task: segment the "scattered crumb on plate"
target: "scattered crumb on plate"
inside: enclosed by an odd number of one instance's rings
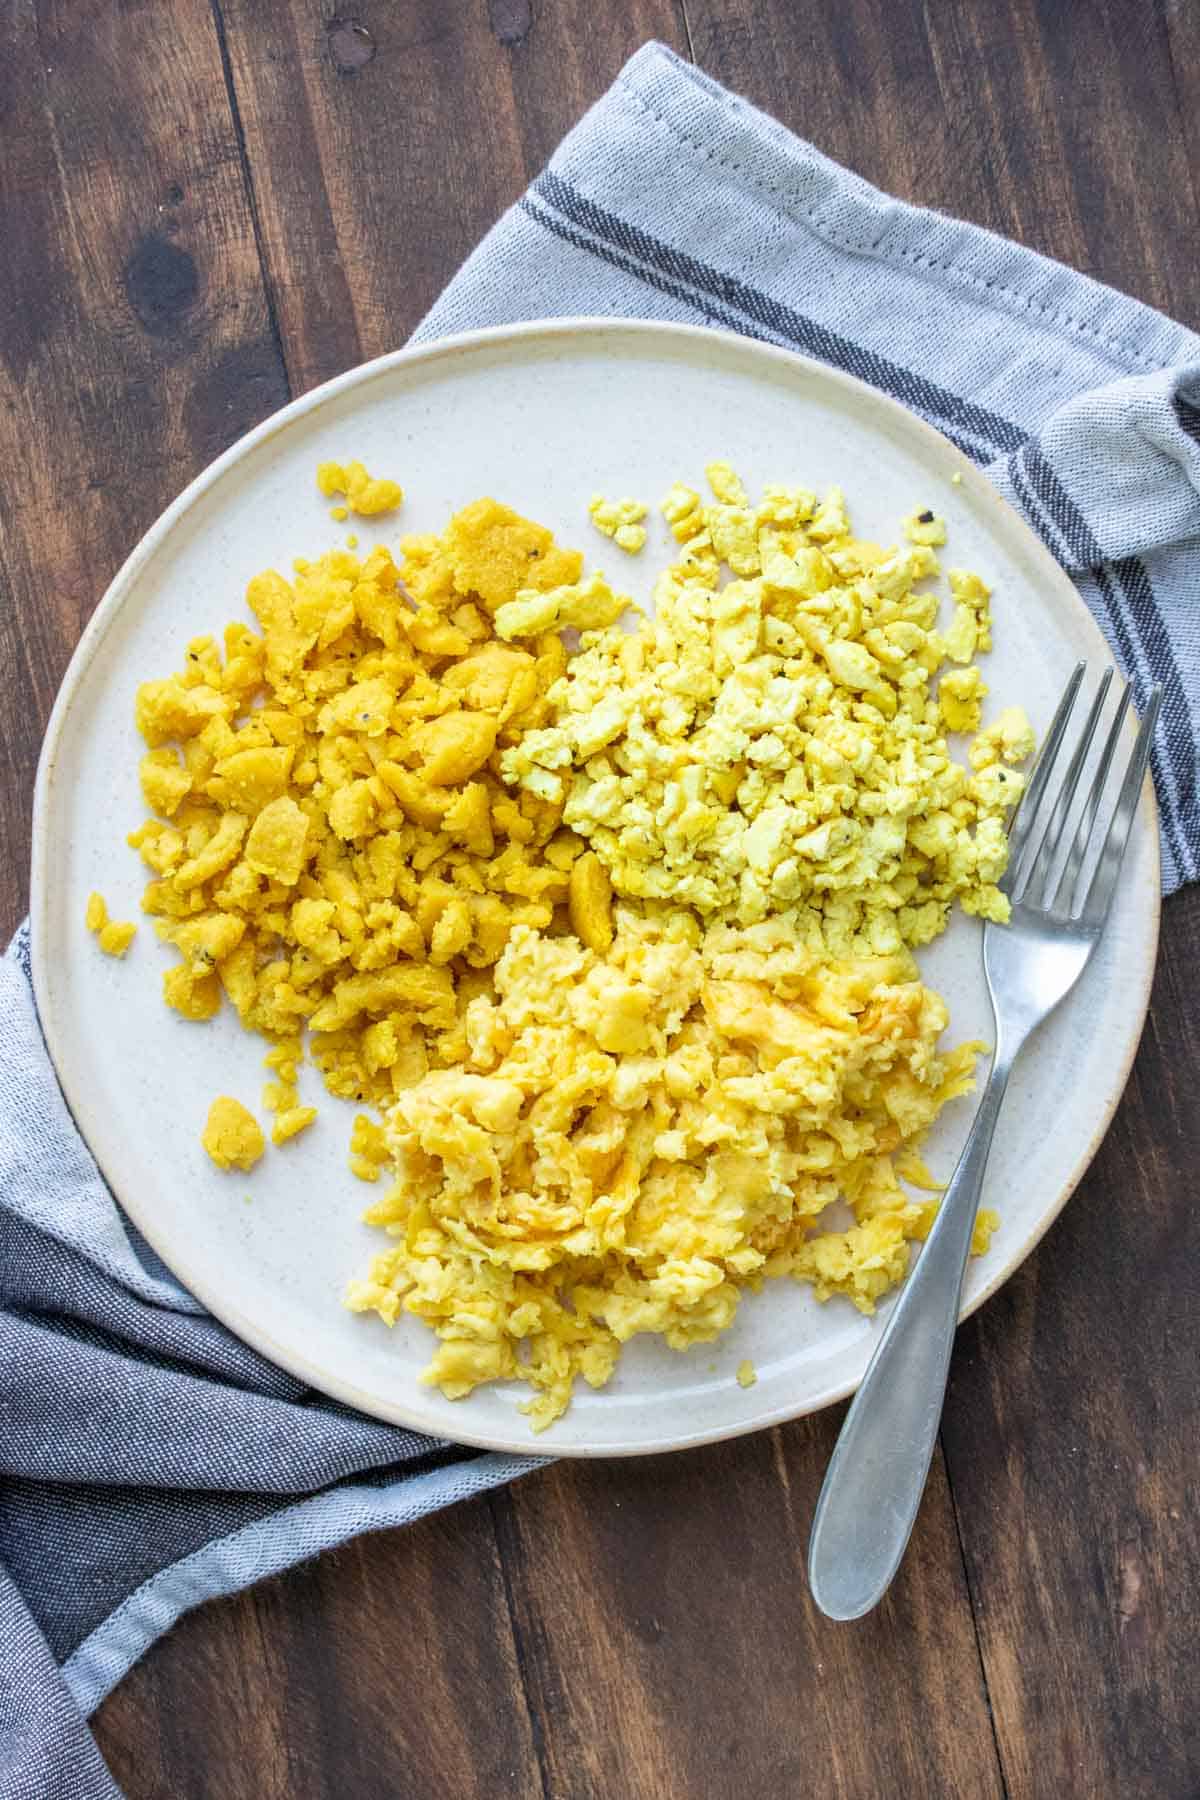
[[[372,477],[360,461],[352,461],[344,465],[329,461],[320,464],[317,473],[317,484],[322,494],[329,498],[341,493],[346,503],[332,508],[332,517],[342,520],[351,512],[363,516],[374,516],[396,509],[403,502],[404,492],[398,482],[384,478]]]
[[[96,936],[100,949],[107,955],[117,958],[124,957],[136,934],[137,926],[134,922],[110,920],[106,903],[102,895],[94,891],[89,895],[85,915],[86,928]]]
[[[230,1096],[218,1096],[212,1103],[201,1139],[204,1148],[219,1169],[249,1171],[261,1157],[265,1148],[265,1140],[259,1124],[241,1102]]]
[[[629,497],[610,501],[598,493],[593,495],[588,508],[589,516],[596,529],[614,541],[618,547],[630,554],[634,554],[641,550],[646,542],[647,532],[641,521],[645,519],[648,509],[645,504]]]

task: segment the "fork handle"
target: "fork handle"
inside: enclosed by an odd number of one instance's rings
[[[848,1620],[862,1616],[880,1600],[893,1579],[909,1539],[925,1485],[939,1425],[963,1281],[986,1163],[1015,1054],[999,1044],[971,1131],[914,1270],[903,1287],[843,1425],[818,1500],[809,1547],[809,1584],[819,1607],[830,1618]]]

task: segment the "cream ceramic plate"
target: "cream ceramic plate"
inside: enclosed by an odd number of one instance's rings
[[[514,1388],[485,1389],[456,1404],[417,1382],[434,1340],[416,1320],[394,1328],[343,1311],[338,1296],[384,1240],[358,1222],[368,1194],[345,1166],[352,1108],[326,1096],[309,1069],[303,1092],[322,1106],[313,1130],[245,1177],[218,1174],[198,1142],[210,1098],[225,1090],[254,1101],[264,1078],[261,1041],[242,1032],[228,1008],[211,1026],[189,1025],[162,1005],[159,978],[170,957],[145,924],[125,963],[103,958],[82,925],[86,893],[99,888],[116,917],[136,916],[144,871],[123,837],[142,817],[132,705],[138,680],[174,669],[188,637],[240,615],[245,582],[258,570],[343,541],[313,483],[318,460],[356,456],[407,487],[401,520],[355,521],[362,545],[441,526],[452,509],[490,492],[549,525],[641,598],[669,543],[660,520],[642,557],[628,559],[589,528],[585,507],[593,490],[657,499],[676,477],[700,486],[706,459],[725,457],[748,479],[844,485],[859,534],[888,539],[916,504],[947,516],[952,561],[981,571],[995,588],[995,650],[985,666],[994,702],[1023,701],[1040,731],[1074,661],[1109,662],[1102,637],[1064,575],[978,472],[940,435],[863,385],[778,349],[697,329],[591,321],[546,324],[474,335],[383,358],[308,395],[246,437],[197,480],[146,536],[113,583],[76,652],[50,723],[37,785],[33,870],[34,972],[42,1022],[69,1104],[116,1196],[176,1275],[245,1341],[322,1390],[381,1418],[490,1448],[533,1448]],[[1003,1219],[988,1256],[969,1271],[968,1311],[998,1287],[1045,1232],[1092,1156],[1120,1095],[1143,1023],[1156,944],[1159,895],[1156,819],[1148,790],[1114,919],[1080,987],[1020,1062],[995,1145],[986,1197]],[[716,1344],[681,1356],[646,1338],[627,1346],[616,1379],[599,1395],[582,1386],[567,1416],[535,1444],[546,1452],[589,1455],[660,1451],[748,1431],[811,1411],[853,1390],[880,1329],[838,1300],[822,1308],[800,1287],[781,1282],[744,1301],[735,1328]],[[962,917],[922,959],[925,978],[949,998],[953,1039],[989,1036],[977,924]],[[929,1148],[933,1169],[948,1174],[972,1116],[964,1101],[948,1110]],[[743,1357],[755,1363],[758,1385],[743,1391],[734,1374]]]

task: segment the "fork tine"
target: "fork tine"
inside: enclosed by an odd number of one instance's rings
[[[1081,774],[1088,755],[1113,672],[1110,667],[1104,674],[1092,703],[1036,848],[1028,858],[1028,871],[1014,898],[1024,898],[1038,881],[1042,883],[1041,905],[1049,905],[1054,864]]]
[[[1152,746],[1154,732],[1161,703],[1161,688],[1156,686],[1151,692],[1108,828],[1102,852],[1090,885],[1086,899],[1078,915],[1087,925],[1099,929],[1106,919],[1140,796]]]
[[[1112,761],[1132,698],[1132,687],[1126,683],[1095,774],[1089,796],[1082,812],[1074,842],[1055,897],[1055,904],[1061,901],[1070,907],[1084,863]]]
[[[1004,884],[1008,889],[1016,882],[1027,843],[1035,823],[1041,800],[1058,755],[1087,665],[1081,661],[1075,667],[1040,749],[1026,789],[1018,806],[1009,835],[1009,861]]]
[[[1090,754],[1114,672],[1110,667],[1104,672],[1086,719],[1032,867],[1029,880],[1042,879],[1041,905],[1048,908],[1056,897],[1059,884],[1054,878],[1054,867],[1064,840],[1069,818],[1081,776]]]

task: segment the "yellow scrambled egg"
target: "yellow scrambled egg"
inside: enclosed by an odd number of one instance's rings
[[[951,571],[952,618],[939,626],[933,515],[913,514],[904,547],[886,549],[853,539],[841,498],[772,487],[752,506],[731,469],[710,467],[713,504],[678,486],[663,509],[683,549],[656,587],[657,618],[620,629],[629,601],[537,524],[486,498],[462,509],[442,534],[405,538],[400,566],[382,546],[361,559],[343,549],[250,582],[248,623],[191,642],[180,670],[137,691],[147,820],[130,838],[152,873],[142,904],[179,958],[164,976],[165,1001],[191,1020],[211,1019],[225,1002],[270,1044],[264,1101],[277,1145],[308,1128],[316,1109],[299,1103],[298,1070],[307,1051],[333,1093],[373,1107],[354,1121],[350,1165],[362,1179],[396,1178],[369,1216],[395,1239],[348,1298],[355,1310],[423,1318],[442,1340],[428,1375],[452,1398],[499,1377],[530,1383],[535,1426],[560,1415],[577,1377],[601,1386],[629,1336],[652,1330],[680,1349],[728,1326],[744,1288],[785,1273],[867,1310],[902,1274],[937,1205],[901,1187],[934,1188],[915,1150],[943,1103],[969,1086],[976,1045],[941,1051],[946,1008],[921,984],[908,947],[937,933],[953,900],[999,917],[1004,813],[1019,793],[1032,734],[1019,708],[1002,711],[955,764],[944,733],[978,727],[984,689],[973,657],[989,645],[988,591],[976,576]],[[239,1101],[215,1101],[203,1142],[220,1167],[249,1167],[266,1146],[261,1128]],[[323,469],[321,487],[375,505],[365,469]],[[825,1210],[841,1197],[854,1221],[838,1229]],[[583,634],[571,658],[559,633]]]
[[[769,486],[755,504],[727,464],[709,466],[713,503],[679,485],[663,507],[682,552],[654,586],[655,614],[631,634],[617,626],[588,637],[548,696],[555,722],[527,734],[501,758],[504,777],[564,809],[564,822],[589,840],[621,895],[690,904],[705,916],[731,916],[747,924],[782,911],[804,942],[835,955],[883,954],[929,941],[943,929],[953,900],[972,912],[1003,921],[1009,908],[997,885],[1007,857],[1006,816],[1023,789],[1013,765],[1033,748],[1029,724],[1015,711],[997,756],[973,750],[965,767],[950,754],[946,733],[978,731],[986,689],[974,657],[990,647],[989,590],[974,573],[950,569],[951,616],[943,622],[933,544],[945,541],[945,523],[924,512],[904,521],[908,541],[889,548],[853,537],[842,494],[836,488],[821,502],[804,490]]]
[[[539,1428],[562,1413],[578,1375],[595,1387],[609,1379],[623,1341],[651,1330],[679,1349],[712,1339],[731,1324],[743,1289],[784,1273],[811,1282],[820,1298],[841,1292],[866,1312],[906,1271],[909,1240],[927,1231],[935,1203],[912,1199],[900,1185],[899,1170],[927,1180],[911,1152],[946,1100],[970,1087],[976,1044],[939,1053],[947,1009],[919,980],[910,953],[829,964],[804,947],[784,920],[702,929],[687,911],[621,909],[608,952],[589,951],[578,939],[517,927],[495,971],[495,995],[480,994],[466,1008],[467,1056],[462,1067],[432,1073],[399,1096],[388,1127],[400,1181],[367,1216],[398,1239],[351,1291],[348,1304],[394,1321],[403,1310],[426,1320],[443,1340],[426,1377],[454,1398],[487,1380],[521,1378],[537,1390],[528,1411]],[[848,1200],[855,1222],[845,1231],[822,1226],[822,1215],[838,1197]]]

